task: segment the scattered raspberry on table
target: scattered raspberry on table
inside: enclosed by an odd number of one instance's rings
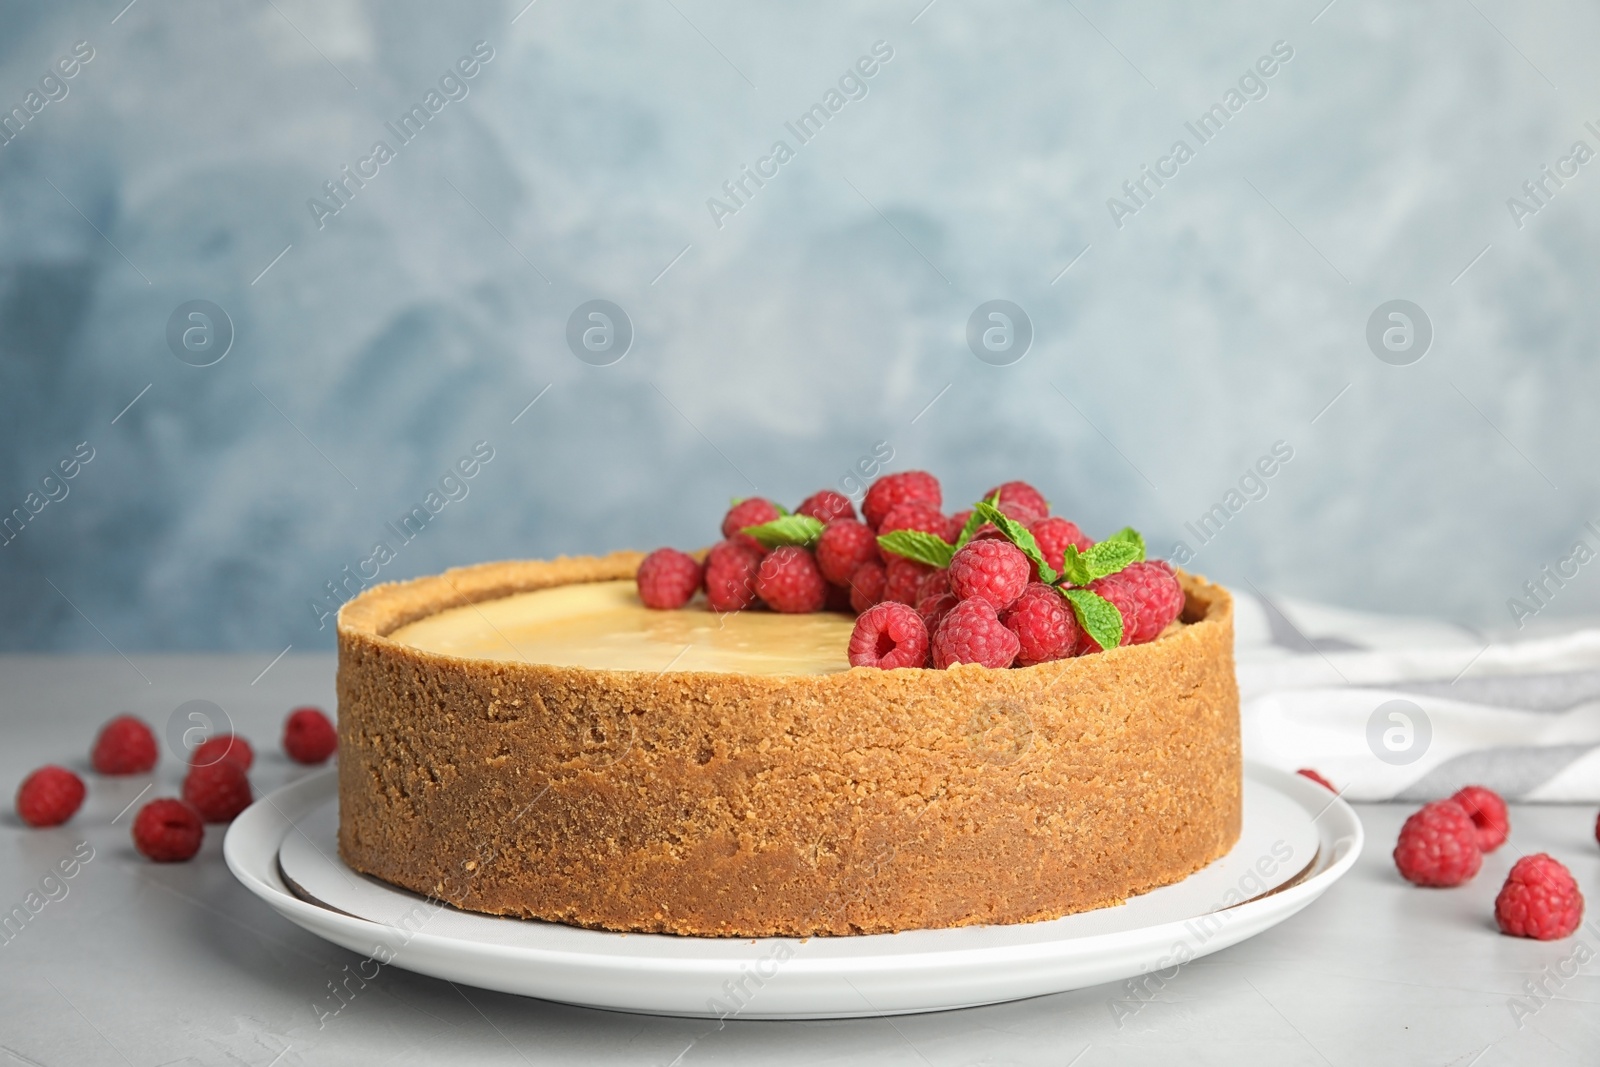
[[[884,602],[870,608],[859,616],[849,643],[848,655],[851,665],[886,669],[926,666],[929,654],[929,634],[921,616],[909,606],[894,602]]]
[[[229,822],[252,803],[252,792],[245,769],[234,760],[222,759],[214,763],[194,766],[188,772],[182,786],[182,797],[205,821],[216,823]]]
[[[190,766],[209,765],[226,760],[238,763],[247,772],[253,764],[253,749],[245,738],[232,734],[221,734],[204,741],[194,749],[190,755]]]
[[[322,764],[337,751],[338,740],[336,728],[325,713],[319,708],[307,706],[294,709],[285,720],[283,746],[286,753],[295,762],[308,765]]]
[[[1460,885],[1471,879],[1481,868],[1482,855],[1477,843],[1477,830],[1467,812],[1453,800],[1440,800],[1426,805],[1407,819],[1400,832],[1393,857],[1400,874],[1414,884],[1431,887],[1451,887]]]
[[[1338,791],[1329,780],[1315,770],[1308,768],[1301,768],[1296,773],[1313,781],[1332,792],[1337,793]]]
[[[1469,785],[1461,789],[1450,798],[1460,805],[1467,813],[1475,825],[1480,852],[1489,853],[1500,847],[1505,841],[1509,833],[1509,816],[1506,803],[1499,795],[1483,786]]]
[[[1569,936],[1576,930],[1582,919],[1584,902],[1575,880],[1567,868],[1548,854],[1538,853],[1520,858],[1513,866],[1495,901],[1495,917],[1500,930],[1505,934],[1542,940],[1554,940]]]
[[[17,813],[24,823],[37,828],[53,827],[68,821],[79,809],[86,795],[86,788],[82,780],[73,772],[57,765],[46,765],[30,773],[19,786],[15,800]]]
[[[203,840],[204,828],[200,817],[189,805],[177,799],[161,798],[149,802],[140,809],[132,826],[132,838],[137,851],[155,862],[178,862],[190,859],[197,853]]]
[[[138,774],[151,770],[158,761],[158,747],[152,731],[143,721],[131,715],[120,715],[107,722],[97,736],[91,754],[91,763],[97,773],[114,776]]]

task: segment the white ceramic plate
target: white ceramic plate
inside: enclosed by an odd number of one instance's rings
[[[231,824],[223,848],[229,867],[247,888],[301,927],[375,961],[358,968],[369,977],[381,963],[493,990],[601,1008],[679,1016],[800,1019],[869,1016],[940,1010],[1018,999],[1084,987],[1163,969],[1224,948],[1281,922],[1315,900],[1353,865],[1363,845],[1361,822],[1347,805],[1305,778],[1257,765],[1246,765],[1242,838],[1229,854],[1184,881],[1132,899],[1125,904],[1045,922],[864,936],[744,940],[613,933],[457,911],[353,872],[336,858],[336,771],[314,773],[256,802]]]

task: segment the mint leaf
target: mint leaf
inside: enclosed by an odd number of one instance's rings
[[[772,501],[772,506],[776,509],[780,516],[787,516],[792,513],[783,505]]]
[[[1143,545],[1127,540],[1108,539],[1095,544],[1082,555],[1082,561],[1086,567],[1091,581],[1119,571],[1131,563],[1143,557]]]
[[[1069,588],[1059,590],[1071,605],[1081,627],[1103,650],[1115,647],[1121,643],[1123,628],[1123,621],[1119,610],[1107,600],[1085,589]]]
[[[1145,540],[1139,532],[1131,527],[1124,527],[1104,540],[1109,541],[1125,541],[1136,545],[1140,552],[1134,561],[1143,561],[1146,557],[1146,547]]]
[[[896,530],[877,538],[877,544],[884,551],[941,569],[947,568],[956,548],[936,535],[914,530]]]
[[[741,532],[752,536],[764,547],[770,549],[789,545],[810,546],[822,532],[823,523],[813,517],[798,515],[786,515],[766,523],[742,528]]]
[[[991,503],[986,501],[974,506],[974,517],[981,516],[983,520],[993,523],[1038,569],[1040,580],[1046,583],[1053,583],[1058,576],[1057,572],[1046,562],[1032,534],[1026,527],[1007,516]]]
[[[959,535],[954,547],[958,550],[966,545],[985,521],[975,505]],[[987,502],[991,507],[998,503],[999,495],[996,491]]]
[[[1075,585],[1083,586],[1088,584],[1092,579],[1087,565],[1082,554],[1075,545],[1069,544],[1065,548],[1063,566],[1061,574],[1068,581]]]

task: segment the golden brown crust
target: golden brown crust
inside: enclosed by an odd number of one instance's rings
[[[422,652],[383,637],[400,626],[446,608],[554,585],[630,577],[642,555],[621,552],[607,557],[492,563],[366,591],[339,614],[340,853],[360,871],[468,910],[543,919],[602,929],[721,936],[848,934],[1040,920],[1110,904],[1183,878],[1228,851],[1240,835],[1242,778],[1230,598],[1222,588],[1183,573],[1186,625],[1148,644],[1021,669],[877,670],[863,667],[821,677],[610,671],[455,658]]]

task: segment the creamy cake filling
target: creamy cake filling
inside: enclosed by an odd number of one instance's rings
[[[797,615],[754,610],[718,615],[699,602],[677,611],[647,609],[640,603],[633,579],[559,586],[450,609],[405,625],[386,635],[390,639],[430,653],[460,657],[603,669],[646,671],[701,671],[781,675],[817,675],[849,670],[848,645],[856,621],[849,615],[831,612]]]

